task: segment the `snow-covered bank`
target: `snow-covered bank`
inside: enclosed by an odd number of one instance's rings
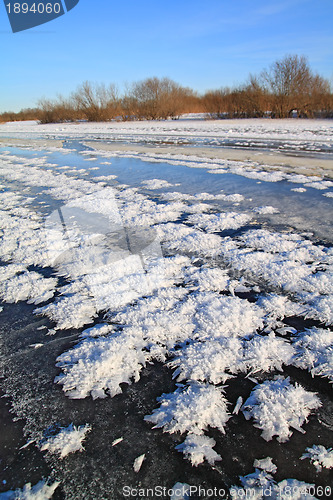
[[[9,122],[5,124],[0,124],[0,136],[5,137],[17,137],[30,139],[42,135],[51,138],[60,138],[64,136],[69,138],[82,137],[82,135],[94,136],[98,134],[102,134],[101,138],[127,137],[127,135],[133,140],[140,137],[166,137],[174,138],[175,142],[182,143],[182,137],[191,138],[207,137],[213,139],[223,138],[227,135],[231,138],[244,138],[250,140],[256,138],[291,141],[312,141],[318,147],[320,143],[330,142],[332,135],[333,124],[331,120],[318,120],[288,119],[282,120],[260,119],[229,120],[211,120],[197,119],[191,120],[182,119],[175,120],[120,122],[86,123],[68,123],[40,125],[36,122]]]
[[[331,120],[270,120],[266,119],[228,120],[181,119],[176,121],[156,121],[124,122],[55,124],[41,125],[36,122],[14,122],[0,125],[0,144],[41,147],[62,147],[63,141],[84,140],[89,147],[102,151],[129,156],[133,154],[144,158],[162,161],[176,161],[185,160],[204,163],[216,160],[221,170],[225,164],[238,162],[242,170],[250,170],[282,171],[286,174],[295,173],[307,176],[320,176],[333,179],[333,125]]]

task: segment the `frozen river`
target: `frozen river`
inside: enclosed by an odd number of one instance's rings
[[[1,325],[0,330],[1,404],[0,491],[22,489],[27,482],[45,489],[57,499],[171,498],[170,490],[177,482],[192,486],[192,498],[239,498],[251,488],[270,488],[274,499],[283,491],[307,489],[316,498],[329,498],[332,485],[329,464],[333,465],[332,379],[333,307],[333,183],[329,178],[261,168],[254,163],[189,156],[104,150],[95,130],[92,135],[100,146],[96,150],[79,131],[67,138],[62,148],[52,146],[52,140],[64,139],[66,129],[52,136],[47,150],[35,143],[24,147],[6,145],[0,148],[1,219],[0,266]],[[293,142],[294,153],[331,156],[329,136],[324,130],[314,132],[311,128],[300,137],[306,142],[305,152]],[[139,141],[156,145],[156,136]],[[243,129],[240,148],[250,133]],[[269,152],[273,130],[264,145]],[[19,133],[29,142],[28,132]]]

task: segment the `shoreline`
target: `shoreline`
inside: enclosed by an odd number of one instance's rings
[[[24,147],[30,147],[34,146],[41,147],[41,146],[45,147],[49,147],[62,148],[63,146],[63,141],[55,139],[28,139],[12,138],[8,138],[0,137],[0,147],[12,146],[17,147],[21,146]]]
[[[209,147],[173,146],[146,146],[134,144],[113,143],[113,144],[94,141],[84,141],[85,145],[98,151],[119,152],[123,153],[127,152],[132,153],[160,155],[175,155],[194,156],[203,160],[207,158],[212,159],[243,162],[251,163],[256,162],[258,166],[268,171],[282,171],[286,173],[293,173],[311,176],[317,175],[333,179],[333,160],[289,156],[284,154],[271,153],[254,150]]]

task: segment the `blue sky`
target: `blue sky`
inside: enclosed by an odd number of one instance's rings
[[[77,6],[65,15],[46,24],[20,33],[12,34],[3,1],[0,5],[0,45],[1,49],[0,68],[0,111],[10,110],[17,111],[25,107],[34,107],[40,97],[54,98],[59,94],[66,96],[85,80],[94,82],[117,83],[121,91],[126,84],[152,76],[167,76],[181,84],[202,92],[209,89],[236,85],[244,82],[250,73],[258,73],[276,60],[288,54],[306,55],[312,69],[333,82],[333,0],[167,0],[80,0]]]

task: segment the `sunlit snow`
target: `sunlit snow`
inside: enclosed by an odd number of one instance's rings
[[[262,436],[267,442],[276,436],[278,441],[283,443],[289,439],[295,429],[300,432],[305,432],[302,427],[311,412],[321,406],[321,402],[315,394],[307,391],[300,385],[291,385],[289,378],[280,377],[275,380],[270,381],[266,381],[256,386],[248,399],[244,402],[242,411],[247,419],[253,418],[257,427],[263,430]]]
[[[86,425],[77,427],[71,424],[66,428],[61,428],[59,432],[54,436],[49,437],[41,443],[40,447],[41,451],[46,451],[50,453],[58,454],[62,458],[66,457],[68,454],[78,452],[76,451],[82,452],[84,448],[82,443],[86,437],[86,434],[91,431],[91,427],[87,424]]]

